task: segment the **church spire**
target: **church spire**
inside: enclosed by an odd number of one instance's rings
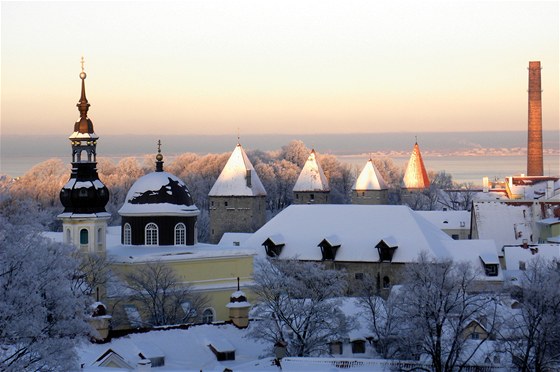
[[[74,132],[94,134],[93,125],[91,121],[87,116],[88,110],[90,106],[86,97],[85,86],[85,80],[87,76],[84,70],[84,59],[82,56],[81,61],[81,68],[82,70],[79,76],[82,81],[81,86],[81,95],[80,100],[77,104],[78,109],[80,113],[80,119],[75,123]]]
[[[159,139],[157,144],[158,148],[158,152],[156,156],[156,172],[163,172],[163,156],[161,153],[161,142]]]

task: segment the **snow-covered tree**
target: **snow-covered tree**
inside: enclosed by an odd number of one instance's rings
[[[251,337],[269,342],[271,346],[280,341],[286,342],[288,355],[297,356],[319,355],[328,351],[328,341],[335,339],[340,340],[346,336],[350,326],[350,320],[340,311],[340,302],[337,297],[342,296],[346,289],[346,275],[344,271],[327,269],[319,263],[304,262],[296,260],[277,260],[271,261],[262,259],[256,262],[254,277],[255,284],[252,289],[258,301],[253,310],[252,316],[260,320],[253,323],[250,333]]]
[[[42,370],[47,371],[78,370],[74,345],[89,333],[85,312],[87,299],[78,292],[73,291],[73,278],[79,262],[72,258],[73,248],[49,240],[32,231],[26,226],[13,226],[4,219],[0,217],[0,370],[5,371]]]
[[[500,337],[505,347],[506,351],[510,354],[515,365],[520,371],[548,371],[557,370],[560,366],[560,271],[556,262],[536,258],[527,263],[527,268],[520,282],[517,295],[520,301],[520,309],[514,310],[505,319],[505,325],[500,333]]]
[[[471,345],[466,334],[467,327],[473,320],[483,322],[489,333],[495,332],[494,326],[496,317],[497,302],[494,297],[471,293],[478,274],[469,263],[456,263],[450,260],[436,260],[422,253],[416,262],[409,266],[404,276],[408,280],[393,294],[398,305],[398,321],[400,325],[401,356],[408,357],[423,354],[429,356],[434,371],[454,371],[465,366],[471,359],[486,339],[478,341],[475,345]]]
[[[140,312],[148,315],[147,325],[152,326],[169,325],[194,321],[206,302],[206,298],[195,292],[190,284],[182,281],[172,268],[160,261],[147,262],[144,266],[125,276],[126,285],[131,294],[131,299],[140,305]]]

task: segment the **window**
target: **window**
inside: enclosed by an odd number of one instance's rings
[[[72,242],[71,230],[69,229],[67,229],[66,234],[66,243],[71,244]]]
[[[459,235],[457,234],[452,234],[452,239],[457,240],[459,240]]]
[[[102,244],[103,243],[103,239],[102,228],[98,228],[97,233],[97,242],[98,244]]]
[[[314,194],[310,194],[310,200],[313,201],[314,199]]]
[[[496,264],[486,264],[485,267],[485,274],[488,276],[497,276],[498,274],[498,265]]]
[[[125,223],[123,229],[123,244],[126,245],[130,245],[131,243],[131,227],[129,223]]]
[[[388,276],[384,276],[383,279],[383,287],[384,289],[388,289],[390,286],[390,280]]]
[[[519,270],[525,271],[526,269],[526,265],[525,261],[519,261]]]
[[[361,340],[356,340],[351,342],[352,349],[352,353],[365,353],[365,341]]]
[[[146,225],[145,232],[145,244],[148,245],[158,245],[158,226],[154,223],[149,223]]]
[[[175,227],[175,245],[185,245],[186,243],[186,228],[184,224],[182,223],[178,223]]]
[[[342,354],[343,350],[343,347],[342,342],[338,341],[334,341],[334,342],[329,343],[329,350],[331,355],[338,355]]]
[[[475,340],[479,340],[480,338],[480,334],[478,332],[474,331],[473,331],[470,336],[471,339]]]
[[[202,322],[208,324],[213,322],[214,320],[214,313],[212,309],[210,308],[208,308],[204,310],[202,314]]]
[[[358,280],[363,280],[364,276],[364,274],[360,272],[359,273],[355,273],[355,279]]]
[[[86,229],[81,229],[80,232],[80,244],[88,244],[88,230]]]
[[[225,200],[224,205],[227,207],[228,206],[228,202],[226,201]]]

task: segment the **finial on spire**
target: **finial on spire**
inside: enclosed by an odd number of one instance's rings
[[[240,130],[238,126],[237,131],[237,144],[240,145]]]
[[[84,58],[82,55],[81,60],[81,72],[79,76],[82,81],[81,94],[80,100],[77,105],[80,113],[80,119],[87,119],[87,113],[90,106],[86,97],[85,88],[85,79],[87,76],[84,70]],[[80,128],[80,132],[84,133],[89,132],[84,128]]]
[[[415,134],[415,143],[417,143],[417,136]]]
[[[163,170],[163,156],[161,153],[161,140],[158,139],[157,145],[158,147],[158,152],[156,156],[156,172],[162,172]]]

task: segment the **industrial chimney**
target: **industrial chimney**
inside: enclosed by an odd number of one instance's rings
[[[528,107],[528,136],[527,159],[527,176],[543,176],[543,156],[542,133],[542,116],[541,85],[541,72],[540,61],[529,61]]]

